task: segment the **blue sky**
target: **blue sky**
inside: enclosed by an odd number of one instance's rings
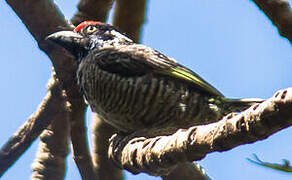
[[[285,39],[280,37],[276,29],[266,17],[250,0],[207,0],[187,1],[163,0],[153,1],[149,4],[146,24],[144,28],[142,43],[152,47],[175,59],[195,71],[219,90],[227,97],[249,97],[270,98],[277,90],[292,86],[291,70],[292,64],[292,57],[291,44]],[[46,93],[45,85],[50,76],[51,63],[47,56],[39,50],[37,44],[18,18],[6,3],[1,0],[0,5],[0,31],[1,39],[0,43],[1,61],[1,69],[0,73],[1,81],[0,95],[1,103],[0,113],[2,117],[0,144],[1,146],[35,110]],[[255,153],[264,161],[276,162],[280,163],[282,158],[292,161],[292,144],[286,140],[291,138],[292,129],[288,128],[272,136],[266,140],[238,147],[230,151],[222,153],[212,153],[199,162],[213,179],[220,180],[232,179],[243,180],[247,179],[284,180],[292,179],[290,175],[263,168],[250,163],[245,159]],[[1,179],[7,180],[29,178],[31,172],[30,165],[33,161],[37,146],[36,142],[31,147]],[[77,0],[72,1],[56,1],[67,18],[71,17],[76,10]],[[70,154],[68,158],[68,172],[66,178],[72,180],[81,179]],[[136,176],[126,173],[128,179],[143,180],[155,178],[144,174]],[[87,123],[90,130],[90,119]]]

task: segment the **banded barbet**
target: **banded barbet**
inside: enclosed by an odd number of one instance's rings
[[[240,111],[263,100],[254,98],[244,99],[229,99],[224,97],[221,93],[191,70],[178,63],[172,58],[166,56],[156,50],[143,45],[134,43],[131,39],[111,25],[93,21],[85,21],[77,26],[73,31],[62,31],[54,33],[46,38],[60,45],[70,52],[76,58],[78,65],[77,78],[83,94],[90,106],[93,112],[96,112],[103,120],[121,131],[128,133],[144,128],[159,127],[167,127],[184,128],[194,125],[205,124],[216,121],[228,113],[235,111]]]

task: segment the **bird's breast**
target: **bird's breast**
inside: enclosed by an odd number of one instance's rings
[[[192,89],[186,84],[164,76],[155,74],[146,74],[141,76],[123,77],[117,74],[104,71],[96,66],[88,66],[78,71],[79,83],[82,88],[83,92],[93,111],[99,114],[104,120],[118,129],[127,132],[148,127],[167,126],[173,126],[184,127],[194,123],[196,120],[198,125],[207,120],[203,114],[209,107],[205,97],[198,92]]]

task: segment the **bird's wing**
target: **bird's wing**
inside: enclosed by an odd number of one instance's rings
[[[191,70],[183,66],[178,63],[173,59],[166,56],[157,51],[143,45],[134,44],[133,45],[122,46],[114,48],[104,48],[103,50],[99,50],[98,53],[94,53],[96,61],[102,69],[113,73],[117,73],[121,75],[127,76],[140,75],[153,72],[173,77],[178,79],[187,81],[191,83],[196,87],[210,94],[215,95],[223,96],[221,93],[195,73]]]

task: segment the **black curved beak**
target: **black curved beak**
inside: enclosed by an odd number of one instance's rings
[[[46,37],[46,40],[49,40],[61,46],[71,53],[77,59],[78,59],[86,52],[86,48],[88,43],[84,37],[79,34],[75,32],[71,31],[61,31],[54,33]]]

